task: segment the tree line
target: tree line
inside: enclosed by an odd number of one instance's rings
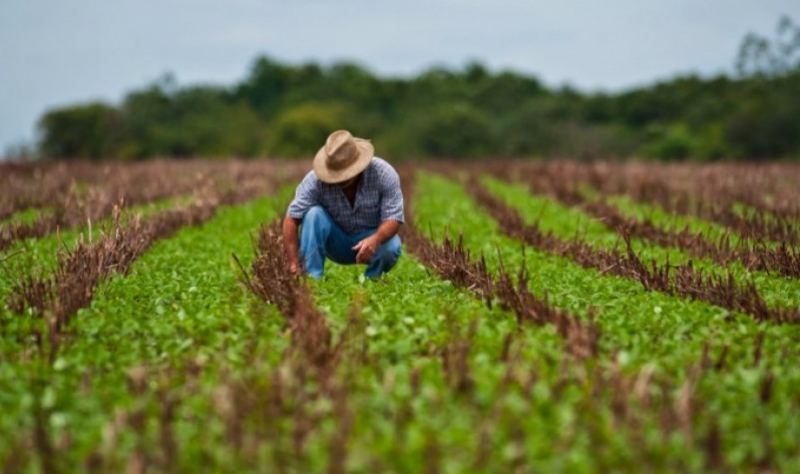
[[[307,157],[313,155],[330,131],[344,127],[373,140],[380,155],[393,159],[438,157],[442,158],[560,156],[582,159],[639,157],[668,160],[765,159],[800,158],[800,27],[787,17],[780,19],[773,38],[751,34],[744,38],[736,62],[736,72],[713,77],[683,76],[620,93],[585,93],[569,87],[549,88],[536,78],[512,71],[491,71],[477,62],[459,69],[433,68],[413,78],[379,77],[358,64],[346,62],[325,66],[313,63],[292,66],[264,56],[255,60],[244,80],[229,87],[180,86],[169,76],[129,94],[118,105],[96,102],[47,111],[39,121],[38,153],[47,158],[142,159],[161,156],[252,157]]]

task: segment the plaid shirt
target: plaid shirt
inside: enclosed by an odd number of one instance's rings
[[[328,211],[334,221],[348,234],[355,234],[375,229],[383,222],[389,219],[404,223],[404,211],[403,198],[398,174],[391,165],[381,158],[375,156],[363,172],[355,200],[352,206],[343,192],[337,185],[325,183],[318,179],[313,170],[308,173],[297,188],[295,196],[287,211],[288,216],[297,219],[302,219],[309,208],[319,204]]]

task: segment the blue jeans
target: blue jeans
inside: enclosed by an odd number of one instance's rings
[[[357,252],[351,249],[361,240],[373,234],[376,230],[370,230],[356,234],[347,234],[333,220],[327,211],[322,206],[313,206],[306,213],[302,221],[300,235],[300,256],[303,262],[305,271],[313,278],[318,279],[322,277],[326,257],[339,264],[355,264]],[[375,278],[389,271],[397,262],[402,252],[400,238],[396,235],[377,248],[365,271],[365,276],[369,278]]]

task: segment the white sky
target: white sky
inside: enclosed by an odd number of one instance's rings
[[[549,85],[571,84],[585,90],[618,90],[692,72],[706,74],[731,71],[741,39],[750,31],[771,36],[781,14],[788,14],[800,22],[800,0],[494,0],[406,0],[401,2],[354,0],[74,0],[0,0],[0,154],[8,144],[33,139],[36,121],[46,109],[96,99],[117,102],[129,91],[143,86],[171,71],[180,84],[209,83],[228,85],[243,79],[256,55],[265,54],[290,64],[314,60],[326,64],[339,60],[353,60],[382,75],[413,75],[433,65],[459,67],[475,59],[494,69],[509,68],[538,76]]]

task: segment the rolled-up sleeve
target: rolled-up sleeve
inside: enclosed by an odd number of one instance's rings
[[[319,183],[317,178],[312,170],[304,178],[297,188],[294,198],[287,211],[287,216],[297,219],[302,219],[307,211],[313,206],[319,204]]]
[[[381,222],[389,220],[394,220],[404,224],[404,207],[403,196],[400,184],[400,180],[398,175],[394,169],[390,168],[383,172],[380,181],[382,189],[381,214]]]

